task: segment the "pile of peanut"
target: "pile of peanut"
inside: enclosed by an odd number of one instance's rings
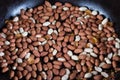
[[[15,19],[11,20],[8,20],[5,22],[7,26],[3,27],[2,32],[0,32],[0,67],[2,68],[2,72],[4,73],[9,71],[9,79],[16,80],[89,80],[87,79],[94,80],[107,80],[114,79],[114,76],[115,72],[119,71],[120,69],[117,65],[120,59],[120,40],[115,32],[114,28],[113,27],[113,23],[108,20],[109,19],[104,17],[97,11],[88,9],[87,7],[81,6],[83,7],[74,6],[69,3],[65,3],[63,4],[59,2],[57,2],[53,5],[52,5],[47,1],[44,2],[46,3],[35,8],[31,8],[27,10],[22,9],[20,15],[13,18]]]

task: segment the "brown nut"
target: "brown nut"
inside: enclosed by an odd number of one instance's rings
[[[22,72],[23,76],[26,76],[28,72],[28,70],[23,70],[23,74]]]
[[[104,56],[102,55],[99,56],[100,61],[103,61],[104,60]]]
[[[120,59],[118,56],[113,56],[112,60],[113,59],[115,61],[119,61]]]
[[[97,17],[99,20],[103,20],[103,16],[101,15],[97,15]]]
[[[19,67],[18,65],[17,70],[22,71],[24,70],[24,68],[20,66]]]
[[[59,74],[61,75],[59,76],[63,76],[66,72],[65,69],[61,69]]]
[[[60,80],[60,76],[56,76],[52,79],[55,80]]]
[[[65,67],[70,68],[71,68],[71,65],[67,62],[65,62],[63,63]]]
[[[78,62],[78,64],[76,64],[76,69],[79,73],[81,70],[81,66]]]
[[[50,2],[46,1],[45,0],[45,5],[49,7],[51,7],[51,6]]]
[[[36,79],[37,75],[36,71],[32,71],[31,75],[34,79],[35,77]]]
[[[92,66],[93,68],[93,64],[89,61],[88,62],[87,60],[86,65],[91,68]]]
[[[64,54],[64,56],[66,60],[70,60],[70,56],[68,54]]]
[[[72,4],[66,2],[64,5],[60,2],[56,2],[53,6],[49,1],[45,1],[44,5],[39,6],[35,8],[31,8],[27,10],[22,9],[20,13],[20,16],[16,16],[13,20],[8,20],[4,23],[6,23],[6,27],[1,30],[0,35],[0,61],[3,74],[4,73],[8,71],[10,70],[10,80],[11,79],[15,80],[22,79],[23,77],[27,80],[35,79],[37,80],[41,80],[45,79],[50,80],[59,80],[63,78],[64,78],[64,76],[71,80],[77,79],[84,80],[88,80],[85,76],[86,73],[96,70],[95,67],[99,67],[103,68],[103,71],[108,72],[109,72],[108,69],[112,68],[116,71],[120,71],[120,67],[119,69],[117,63],[120,60],[119,55],[120,54],[116,55],[116,53],[119,53],[119,45],[116,45],[116,42],[120,42],[119,41],[118,37],[113,27],[113,23],[108,20],[108,19],[103,17],[102,15],[95,11],[91,11],[89,8],[83,7],[72,6]],[[98,80],[102,80],[104,75],[101,73],[93,76],[91,79]],[[93,49],[89,54],[89,50],[85,52],[85,48],[89,48]],[[18,58],[22,59],[21,63],[14,61]],[[92,46],[88,45],[88,43],[92,43]],[[112,52],[112,57],[108,54]],[[106,62],[103,66],[102,62]],[[108,73],[110,77],[111,73]],[[79,59],[74,59],[77,58],[77,55]],[[98,56],[93,56],[96,54]],[[107,56],[109,60],[107,61]],[[110,59],[110,64],[108,64]],[[54,54],[54,50],[56,50],[55,52]],[[108,78],[105,79],[109,79],[109,77]],[[79,38],[78,40],[76,39]]]
[[[49,53],[47,52],[41,52],[40,56],[44,57],[45,56]]]
[[[20,55],[20,58],[24,58],[25,56],[29,51],[29,49],[25,49]]]
[[[74,72],[70,74],[70,79],[75,79],[76,75],[76,71],[72,71]]]
[[[100,75],[96,75],[95,77],[94,75],[94,80],[101,80],[102,78],[102,76]]]
[[[15,75],[14,80],[18,80],[18,77],[16,76]]]
[[[35,71],[37,71],[37,66],[34,64],[32,64],[32,69]]]
[[[1,67],[7,67],[8,63],[4,62],[1,64]]]
[[[87,70],[88,70],[86,66],[83,66],[82,69],[83,72],[87,72]]]
[[[42,80],[42,77],[39,75],[38,74],[37,80]]]
[[[19,70],[17,73],[18,78],[21,79],[23,76],[21,72]]]
[[[37,57],[40,57],[40,53],[36,50],[33,50],[33,54]]]
[[[62,65],[62,62],[58,61],[54,61],[53,64],[58,65]]]
[[[111,68],[111,64],[105,64],[101,67],[104,69],[108,69]]]
[[[54,65],[52,66],[56,69],[60,69],[60,65]]]
[[[47,63],[48,69],[52,69],[53,67],[52,63],[49,62]]]
[[[77,54],[82,52],[84,50],[82,49],[75,49],[74,52],[75,53]]]
[[[48,66],[45,64],[43,64],[43,70],[46,71],[48,70]]]
[[[50,70],[47,71],[48,76],[47,79],[50,80],[53,78],[53,72]]]
[[[15,74],[14,70],[13,72],[12,70],[10,73],[10,78],[13,78]]]
[[[117,65],[116,61],[112,61],[112,65],[114,69],[115,67],[116,69]]]
[[[29,80],[31,77],[31,73],[28,73],[25,78],[27,79],[25,80]]]
[[[2,70],[3,73],[7,72],[9,69],[8,67],[4,67]]]
[[[39,61],[39,63],[37,63],[37,67],[38,71],[42,71],[42,65]]]
[[[93,50],[97,55],[99,52],[99,51],[96,46],[95,48],[94,46]]]
[[[77,65],[76,64],[75,61],[71,60],[67,61],[73,66]]]
[[[95,65],[98,66],[99,66],[100,62],[97,58],[95,61]]]
[[[54,74],[54,75],[58,75],[59,74],[59,70],[58,69],[54,69],[54,67],[52,70]]]
[[[55,5],[58,6],[62,6],[62,3],[58,2],[56,2]]]
[[[26,69],[27,70],[30,72],[32,71],[32,67],[28,65],[25,67]]]
[[[79,59],[85,59],[87,56],[83,54],[79,54]]]

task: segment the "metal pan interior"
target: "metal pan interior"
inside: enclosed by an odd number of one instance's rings
[[[119,23],[120,15],[120,0],[115,1],[117,0],[48,0],[53,4],[58,1],[63,3],[68,2],[69,2],[76,6],[86,6],[93,10],[97,10],[102,14],[109,18],[110,18],[110,20],[114,22],[115,26],[114,26],[117,33],[118,33],[118,34],[120,38],[120,21]],[[0,16],[0,30],[3,26],[4,28],[4,21],[7,19],[11,18],[16,15],[19,15],[20,9],[24,8],[25,9],[29,8],[34,7],[40,4],[41,6],[44,2],[44,0],[0,0],[0,13],[1,11]],[[3,80],[8,80],[9,75],[8,77],[7,74],[4,74],[0,73],[0,79]],[[120,80],[120,73],[116,73],[116,79],[114,80]]]

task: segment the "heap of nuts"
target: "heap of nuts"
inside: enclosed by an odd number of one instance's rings
[[[8,71],[9,71],[9,79],[16,80],[89,80],[87,79],[94,80],[107,80],[114,79],[114,76],[115,72],[119,71],[120,69],[117,64],[119,62],[120,58],[120,40],[115,32],[114,28],[113,27],[113,23],[108,20],[108,18],[104,18],[101,14],[98,13],[98,11],[91,10],[86,7],[82,6],[83,7],[74,6],[69,3],[65,3],[63,4],[59,2],[57,2],[53,5],[52,5],[47,1],[44,2],[46,3],[35,8],[31,8],[27,10],[22,9],[20,15],[13,18],[15,19],[11,20],[7,20],[6,23],[6,27],[3,27],[2,32],[0,32],[0,67],[2,68],[2,72],[4,73]]]

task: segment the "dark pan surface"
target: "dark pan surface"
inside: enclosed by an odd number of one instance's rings
[[[69,2],[73,4],[73,5],[80,6],[86,6],[90,8],[90,9],[94,9],[100,11],[100,13],[104,15],[109,18],[111,18],[109,19],[115,23],[115,29],[119,36],[120,38],[120,19],[119,21],[120,17],[120,0],[48,0],[53,4],[57,1],[64,2],[62,3],[67,2]],[[4,21],[7,19],[11,18],[11,17],[19,14],[20,10],[20,9],[25,8],[25,9],[28,8],[34,7],[40,4],[43,4],[44,2],[44,0],[0,0],[0,30],[3,26],[4,28]],[[9,76],[6,74],[4,74],[0,73],[0,80],[8,80]],[[116,73],[115,77],[117,78],[114,80],[120,80],[120,73]],[[1,73],[1,69],[0,71]]]

